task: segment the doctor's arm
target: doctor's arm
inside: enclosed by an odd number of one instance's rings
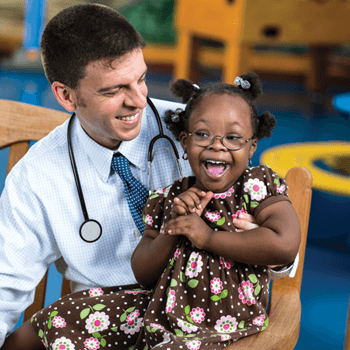
[[[51,261],[56,260],[57,251],[54,247],[54,243],[50,241],[44,209],[38,199],[32,192],[24,175],[17,179],[10,173],[7,178],[5,187],[0,198],[0,347],[2,346],[5,338],[14,328],[22,313],[33,301],[36,287],[45,273]]]

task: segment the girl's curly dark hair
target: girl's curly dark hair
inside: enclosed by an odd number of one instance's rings
[[[270,137],[276,125],[276,121],[273,115],[269,112],[265,112],[260,115],[258,115],[254,102],[258,96],[262,94],[262,87],[258,75],[252,72],[239,76],[242,80],[249,83],[249,88],[244,89],[240,84],[237,86],[221,83],[217,83],[201,88],[187,80],[179,79],[170,84],[170,89],[174,96],[182,98],[182,103],[188,103],[184,111],[177,109],[176,111],[170,110],[166,110],[164,120],[168,128],[172,133],[178,141],[181,131],[188,131],[188,127],[189,119],[197,103],[206,96],[213,94],[228,94],[234,96],[241,96],[248,104],[251,111],[251,118],[253,130],[253,138],[261,139]],[[240,79],[237,80],[239,84]]]

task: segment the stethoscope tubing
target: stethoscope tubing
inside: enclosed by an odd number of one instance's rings
[[[72,127],[75,116],[73,112],[68,124],[67,135],[68,151],[71,165],[75,181],[80,203],[84,218],[84,221],[80,227],[79,234],[84,241],[90,243],[97,241],[102,236],[102,225],[98,221],[89,218],[84,197],[76,164],[73,150],[71,134]],[[147,95],[147,101],[151,108],[155,116],[158,125],[159,133],[157,136],[153,137],[150,143],[147,157],[149,165],[149,187],[151,187],[151,164],[154,158],[156,151],[152,153],[155,142],[160,139],[163,138],[169,141],[173,150],[173,155],[175,158],[180,176],[182,178],[182,172],[180,164],[178,151],[172,139],[168,136],[164,134],[163,128],[159,114],[155,106],[149,97]]]

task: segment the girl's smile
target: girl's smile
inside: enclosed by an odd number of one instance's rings
[[[251,118],[251,111],[248,104],[241,97],[227,94],[214,94],[205,96],[197,103],[190,117],[188,131],[180,133],[180,139],[184,150],[187,152],[189,161],[197,180],[196,186],[206,191],[211,191],[215,193],[220,193],[229,189],[232,185],[241,176],[254,153],[257,146],[257,139],[250,139],[253,133]],[[245,142],[241,148],[237,150],[230,150],[224,144],[228,138],[222,138],[229,134],[229,139],[242,138]],[[202,139],[206,145],[210,142],[205,137],[209,137],[213,142],[211,145],[204,147]],[[212,135],[215,135],[214,140]]]

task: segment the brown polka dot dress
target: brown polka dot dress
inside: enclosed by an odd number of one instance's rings
[[[148,346],[153,349],[207,349],[220,349],[244,337],[263,331],[268,325],[268,318],[266,312],[269,292],[270,272],[266,266],[255,266],[234,262],[229,262],[212,253],[198,249],[184,236],[180,241],[174,253],[156,287],[150,303],[144,317],[145,335]],[[262,209],[278,201],[289,200],[286,193],[287,187],[283,179],[279,178],[268,166],[264,165],[246,170],[239,180],[225,193],[215,194],[201,216],[213,230],[235,231],[232,219],[244,211],[256,216]],[[154,228],[159,228],[163,222],[169,220],[174,197],[185,191],[195,183],[195,177],[178,180],[169,188],[156,190],[149,199],[144,210],[144,222]]]
[[[96,288],[71,294],[60,299],[33,316],[32,325],[46,348],[57,350],[131,349],[135,350],[158,349],[203,349],[207,350],[220,349],[242,338],[264,330],[268,325],[266,310],[268,301],[270,273],[266,266],[255,266],[234,262],[229,262],[212,253],[198,249],[184,236],[179,242],[154,291],[145,290],[136,285]],[[239,180],[226,193],[216,194],[203,212],[202,217],[213,230],[235,231],[232,219],[244,211],[256,216],[263,208],[282,200],[288,200],[287,184],[265,165],[246,170]],[[147,201],[143,216],[144,224],[159,230],[163,222],[169,220],[174,197],[185,191],[194,184],[195,178],[191,177],[178,180],[172,186],[156,190]]]

